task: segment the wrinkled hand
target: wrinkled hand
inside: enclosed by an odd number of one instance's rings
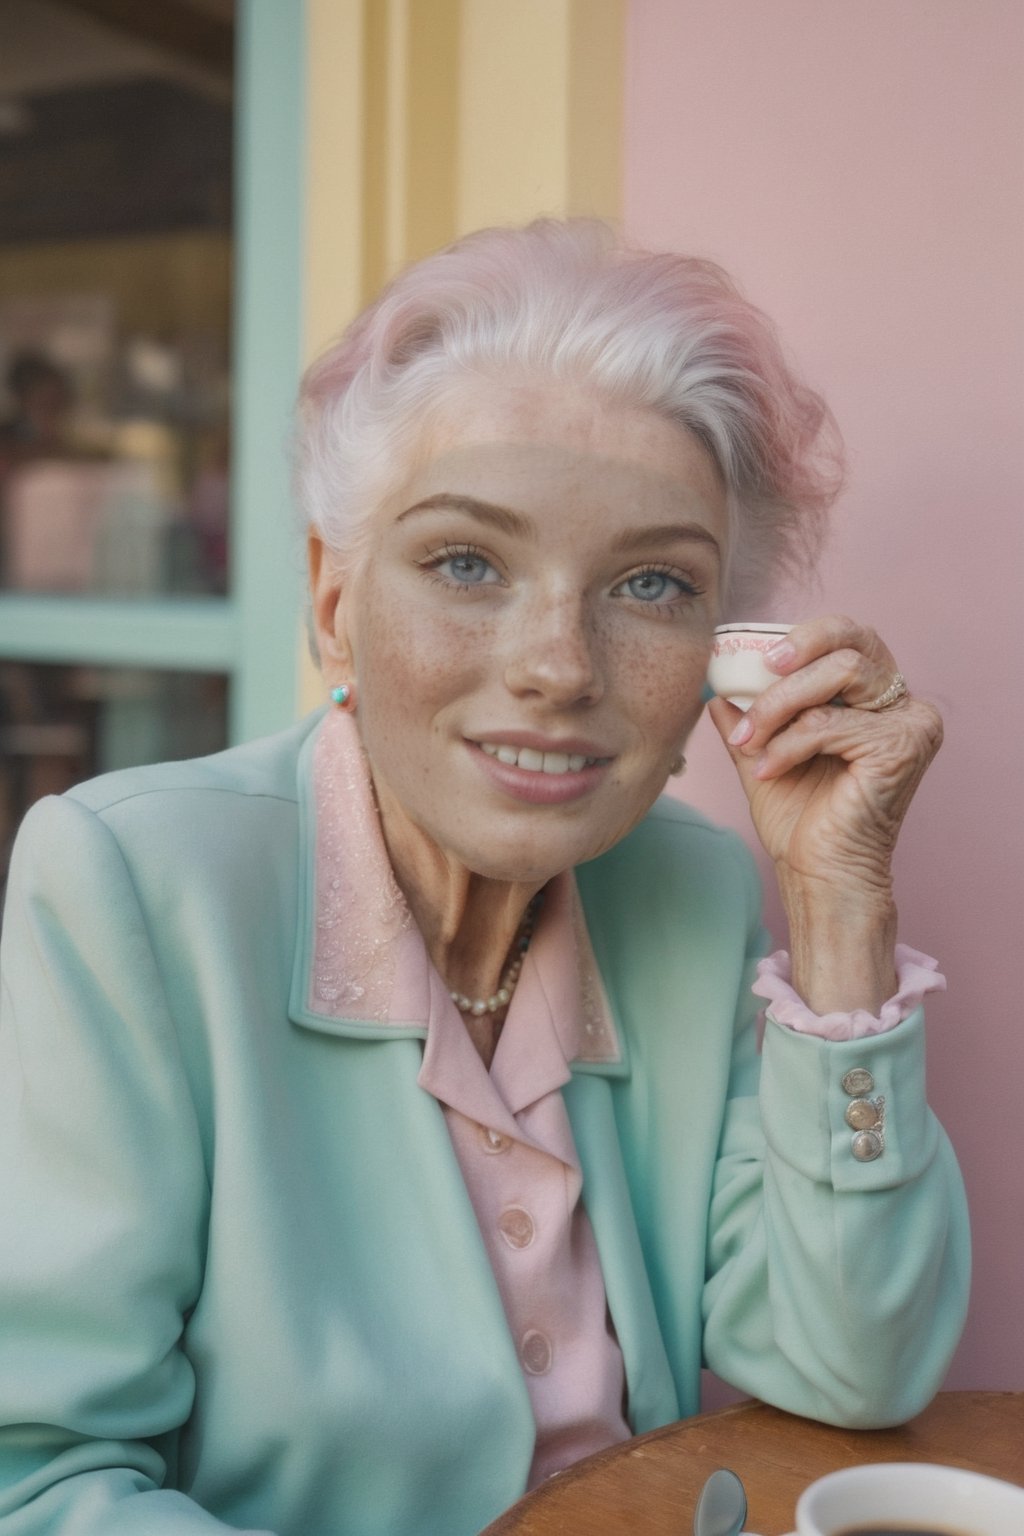
[[[877,698],[889,687],[898,666],[877,633],[842,616],[828,616],[797,625],[783,640],[783,651],[765,659],[780,678],[758,697],[746,715],[723,699],[714,700],[708,708],[737,768],[760,840],[776,866],[781,882],[826,883],[839,889],[887,900],[890,893],[892,852],[911,798],[942,741],[942,720],[932,705],[909,696],[884,710],[872,711],[852,707]]]

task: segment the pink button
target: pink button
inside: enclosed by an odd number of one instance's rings
[[[550,1341],[544,1334],[536,1330],[530,1330],[522,1338],[520,1346],[520,1358],[525,1371],[534,1375],[546,1374],[551,1368],[553,1353]]]
[[[521,1249],[530,1245],[535,1235],[535,1225],[529,1213],[521,1206],[510,1206],[503,1211],[498,1222],[499,1230],[509,1246],[515,1249]]]
[[[491,1156],[508,1152],[512,1144],[511,1139],[492,1129],[481,1126],[481,1137],[484,1152]]]

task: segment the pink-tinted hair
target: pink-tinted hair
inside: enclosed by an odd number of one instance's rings
[[[488,380],[569,384],[595,392],[610,403],[650,410],[694,433],[715,461],[727,488],[732,531],[726,612],[747,617],[780,572],[806,572],[820,551],[826,515],[842,480],[842,445],[824,400],[796,378],[784,357],[772,322],[741,295],[724,271],[711,261],[632,249],[611,226],[594,220],[539,220],[525,227],[482,230],[403,270],[306,373],[300,393],[295,443],[295,491],[302,516],[344,561],[358,561],[362,535],[376,507],[401,474],[430,414],[458,388]]]

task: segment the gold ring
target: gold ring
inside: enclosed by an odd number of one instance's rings
[[[851,707],[868,711],[882,711],[892,706],[909,695],[909,690],[901,672],[897,671],[889,685],[881,694],[871,701],[855,704]]]

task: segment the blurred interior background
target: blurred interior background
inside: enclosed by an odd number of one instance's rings
[[[798,364],[830,401],[847,438],[852,472],[819,592],[789,595],[784,618],[824,607],[851,611],[883,631],[911,684],[943,707],[948,741],[920,793],[900,846],[901,937],[938,955],[951,989],[929,1008],[929,1093],[959,1151],[973,1206],[977,1275],[971,1315],[949,1386],[1024,1387],[1024,1128],[1018,988],[1009,959],[1020,949],[1024,889],[1019,828],[1024,729],[1016,703],[1020,651],[1008,628],[1024,576],[1024,9],[1017,0],[765,0],[11,0],[0,2],[0,884],[14,827],[30,800],[110,767],[205,751],[285,725],[322,696],[304,642],[301,545],[288,499],[287,425],[300,369],[400,264],[482,224],[582,212],[621,219],[639,242],[717,258],[777,321]],[[749,837],[745,808],[710,731],[698,726],[680,793]]]
[[[156,668],[142,663],[146,603],[228,595],[235,85],[234,0],[178,0],[170,7],[83,0],[5,0],[0,18],[0,589],[23,604],[14,622],[30,624],[32,600],[69,601],[79,614],[80,634],[58,654],[7,654],[0,659],[0,861],[5,862],[14,828],[29,802],[99,770],[169,756],[214,750],[228,741],[228,673],[167,655]],[[88,606],[112,601],[129,617],[116,658],[91,653]]]

